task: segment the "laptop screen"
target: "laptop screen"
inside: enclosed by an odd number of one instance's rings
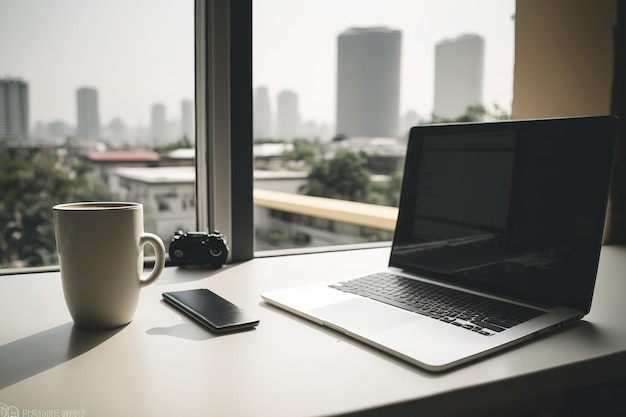
[[[413,227],[413,234],[417,239],[431,242],[494,233],[500,233],[506,230],[515,145],[515,135],[511,130],[480,135],[463,135],[445,134],[423,137],[420,163],[418,167],[417,188],[421,191],[416,195]],[[476,194],[489,201],[473,198]]]
[[[562,305],[589,311],[595,281],[603,230],[617,121],[613,116],[580,118],[532,120],[468,124],[418,126],[411,130],[405,165],[399,212],[390,265],[439,280],[528,302],[547,306]]]

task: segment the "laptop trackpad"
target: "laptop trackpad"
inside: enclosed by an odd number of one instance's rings
[[[365,299],[357,298],[336,303],[312,310],[313,315],[323,320],[325,323],[341,329],[346,329],[353,333],[361,334],[366,333],[374,333],[390,329],[394,327],[405,325],[420,320],[419,317],[410,313],[395,309],[376,302]]]

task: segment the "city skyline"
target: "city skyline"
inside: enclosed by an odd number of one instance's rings
[[[55,120],[50,122],[36,121],[30,127],[30,138],[35,140],[74,137],[80,140],[94,141],[103,140],[128,144],[135,142],[142,144],[162,145],[178,141],[185,137],[193,144],[194,119],[193,100],[182,99],[178,106],[179,112],[172,118],[167,118],[168,112],[164,104],[157,102],[150,105],[150,123],[146,126],[128,126],[123,118],[117,117],[109,121],[100,121],[99,112],[100,102],[98,89],[91,87],[81,87],[76,90],[75,95],[76,111],[75,120],[71,121]],[[28,88],[28,83],[22,80],[20,82]]]
[[[192,0],[167,0],[155,2],[148,0],[114,0],[108,1],[56,0],[52,2],[37,0],[0,0],[0,77],[19,77],[29,83],[31,103],[31,127],[38,122],[51,122],[59,120],[75,124],[75,90],[87,84],[100,92],[100,119],[104,125],[117,118],[123,119],[128,126],[142,126],[149,129],[151,106],[159,101],[171,109],[178,108],[182,99],[194,99],[194,4]]]
[[[426,119],[430,118],[434,103],[434,68],[435,44],[468,33],[478,34],[485,39],[485,57],[483,101],[488,108],[495,104],[510,112],[513,90],[514,32],[515,0],[424,0],[407,2],[402,0],[377,1],[373,0],[318,0],[293,2],[289,0],[253,1],[254,87],[265,86],[270,96],[274,97],[282,90],[298,92],[300,111],[304,122],[314,120],[321,124],[335,124],[336,104],[336,87],[337,36],[349,28],[358,27],[388,27],[402,32],[402,51],[399,118],[411,111]],[[272,30],[270,22],[275,22],[276,28]]]
[[[150,107],[159,101],[171,109],[177,108],[182,100],[194,98],[193,0],[152,2],[148,0],[98,2],[73,0],[49,2],[38,0],[0,0],[0,77],[20,77],[30,84],[31,100],[31,127],[38,122],[73,121],[76,110],[73,100],[74,91],[82,85],[90,85],[100,91],[101,124],[122,118],[128,126],[150,127]],[[515,2],[511,0],[475,0],[469,5],[463,0],[405,2],[396,0],[382,2],[359,0],[318,0],[314,1],[258,0],[253,3],[253,66],[253,89],[265,85],[271,98],[286,90],[297,93],[303,125],[313,120],[320,124],[335,124],[336,58],[336,36],[350,27],[384,26],[403,31],[401,80],[400,117],[411,110],[423,117],[429,117],[433,104],[434,45],[446,38],[453,38],[465,33],[478,33],[485,38],[485,105],[497,104],[508,111],[512,97],[513,47]],[[46,42],[41,42],[41,33],[46,35]]]

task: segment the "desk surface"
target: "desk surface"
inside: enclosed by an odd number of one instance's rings
[[[447,415],[494,410],[499,407],[528,404],[549,395],[626,376],[626,327],[621,323],[626,314],[626,281],[622,278],[626,267],[626,247],[603,247],[592,312],[582,321],[552,334],[442,374],[429,373],[323,327],[308,322],[264,303],[259,296],[261,292],[293,285],[364,274],[385,266],[390,249],[374,249],[257,259],[237,265],[229,265],[219,270],[169,268],[155,284],[143,289],[134,321],[122,328],[104,332],[87,332],[75,328],[65,306],[59,273],[0,276],[0,408],[18,413],[51,411],[90,416],[132,415],[153,416],[313,416],[358,413],[392,415],[414,414],[419,409],[421,415]],[[164,304],[161,292],[207,287],[260,318],[260,325],[253,331],[215,336]]]

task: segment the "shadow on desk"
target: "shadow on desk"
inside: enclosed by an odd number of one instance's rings
[[[155,336],[168,336],[194,341],[204,341],[216,337],[216,335],[201,327],[197,324],[190,321],[186,321],[169,327],[155,327],[146,331],[146,334]]]
[[[123,327],[105,331],[91,331],[79,329],[70,322],[0,346],[0,390],[72,359],[92,349],[105,341],[120,331]]]
[[[175,269],[175,273],[166,274],[162,274],[155,283],[157,286],[168,285],[176,283],[184,283],[197,281],[212,277],[220,272],[229,269],[236,264],[229,264],[219,268],[213,267],[209,265],[179,267],[173,266],[169,266],[165,269],[169,272]]]

